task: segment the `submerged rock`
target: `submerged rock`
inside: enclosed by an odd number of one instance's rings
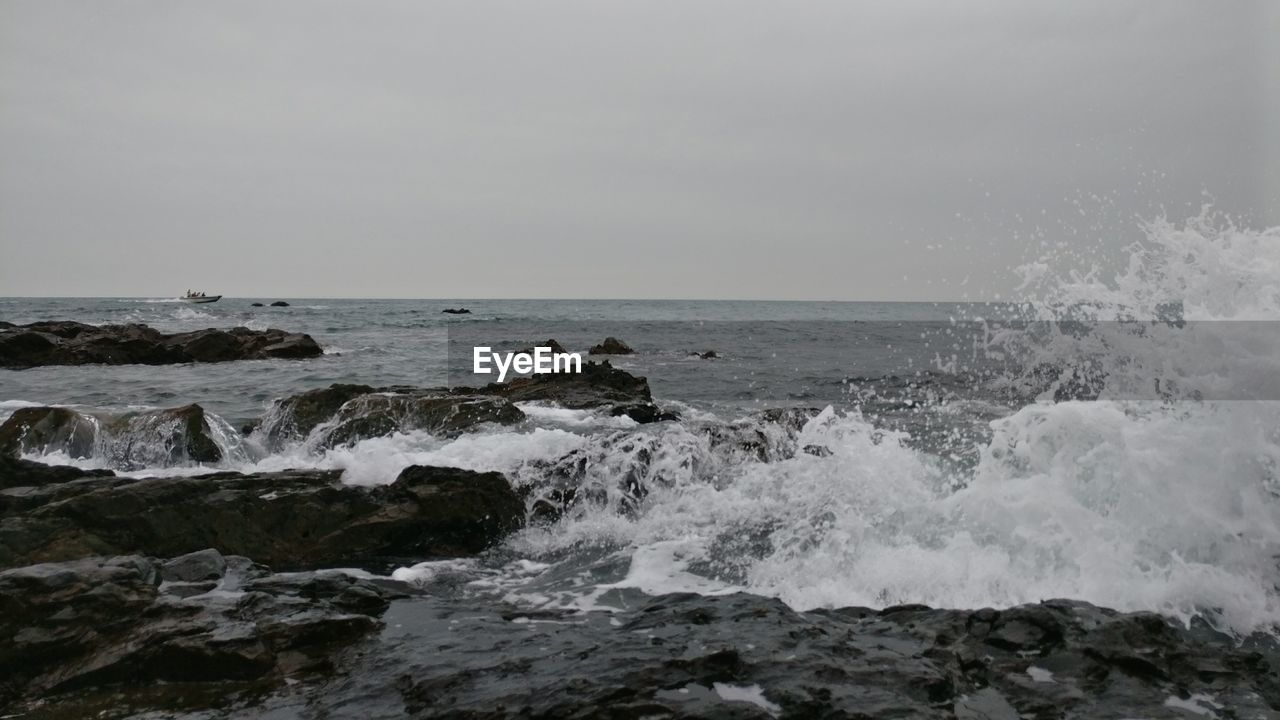
[[[222,473],[193,477],[136,478],[86,476],[56,485],[42,484],[38,468],[28,487],[23,465],[11,483],[13,498],[0,497],[0,567],[69,560],[89,556],[137,553],[168,558],[211,547],[225,554],[244,555],[277,568],[307,568],[379,564],[389,557],[452,557],[476,554],[524,523],[524,504],[502,475],[442,467],[410,466],[390,485],[368,488],[341,484],[337,471],[294,471],[254,474]]]
[[[468,309],[459,307],[461,308],[447,308],[441,311],[444,314],[471,314],[471,311]]]
[[[593,355],[603,354],[608,355],[618,355],[633,354],[634,350],[629,346],[615,337],[609,336],[601,343],[590,348],[588,352]]]
[[[228,592],[191,594],[187,583],[160,582],[165,570],[153,560],[137,556],[87,558],[69,562],[34,565],[0,572],[0,634],[7,638],[0,651],[0,705],[34,710],[50,702],[98,704],[108,697],[105,710],[70,714],[123,717],[132,713],[132,704],[148,709],[173,710],[203,706],[238,689],[259,691],[286,681],[332,672],[335,654],[381,627],[378,617],[394,598],[406,596],[405,588],[334,574],[273,575],[242,558],[225,558],[210,550],[202,554],[217,558],[219,571],[208,573],[209,588],[225,587]]]
[[[263,307],[264,305],[263,303],[259,302],[255,302],[251,303],[252,308],[253,307]]]
[[[45,322],[0,329],[0,367],[24,368],[48,365],[118,364],[145,364],[149,365],[278,358],[293,359],[315,357],[322,354],[320,347],[309,335],[274,329],[259,331],[239,327],[228,330],[210,329],[184,333],[166,334],[141,324],[93,326],[69,321]]]
[[[281,301],[275,301],[269,304],[272,307],[287,307],[291,305],[287,302]]]
[[[223,459],[223,451],[213,437],[215,431],[203,408],[196,404],[186,406],[115,415],[104,413],[88,414],[57,407],[27,407],[18,409],[0,427],[0,454],[15,455],[24,453],[45,454],[60,452],[72,458],[99,457],[117,468],[124,469],[193,463],[214,463]]]

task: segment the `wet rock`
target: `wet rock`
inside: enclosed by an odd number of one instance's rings
[[[714,359],[719,357],[715,350],[709,350],[701,353],[695,351],[690,353],[691,356],[698,357],[702,359]]]
[[[161,573],[164,580],[168,581],[192,583],[220,579],[226,573],[227,565],[224,556],[215,549],[209,548],[176,557],[164,562],[161,568]]]
[[[620,355],[633,354],[634,350],[629,346],[615,337],[609,336],[601,343],[590,348],[588,353],[594,355],[602,354],[609,355]]]
[[[65,483],[86,478],[114,477],[114,473],[109,470],[101,469],[85,470],[77,467],[52,465],[13,457],[6,454],[0,454],[0,489],[15,487],[39,487],[51,484]],[[5,503],[0,499],[0,512],[4,509]]]
[[[251,303],[251,307],[263,307],[264,305],[263,303],[257,302],[253,302],[255,303]]]
[[[368,488],[341,484],[339,471],[293,471],[260,474],[218,473],[203,476],[150,478],[87,477],[71,482],[28,489],[10,498],[0,497],[0,567],[69,560],[88,556],[136,553],[171,558],[211,547],[225,555],[242,555],[279,569],[378,565],[390,557],[453,557],[478,553],[523,524],[524,504],[502,475],[441,467],[410,466],[390,485]]]
[[[281,301],[275,301],[269,304],[272,307],[287,307],[291,305],[287,302]]]
[[[829,455],[829,449],[816,446],[798,448],[797,443],[800,431],[811,419],[819,414],[819,408],[772,408],[754,413],[740,420],[726,424],[715,424],[703,426],[699,430],[707,435],[712,447],[716,449],[730,448],[761,462],[771,462],[792,458],[799,450],[822,457],[824,451]]]
[[[444,314],[453,314],[457,315],[464,314],[471,314],[471,311],[468,309],[459,307],[461,308],[447,308],[441,311]]]
[[[23,453],[42,454],[60,452],[75,458],[100,457],[116,468],[125,469],[193,463],[214,463],[222,459],[222,450],[213,437],[215,430],[200,405],[193,404],[182,407],[113,415],[105,413],[85,414],[65,408],[47,407],[21,408],[0,426],[0,454],[14,455]]]
[[[422,430],[443,436],[455,436],[485,423],[512,424],[524,420],[524,414],[507,400],[493,397],[461,397],[444,389],[424,389],[404,387],[374,388],[370,386],[336,384],[324,389],[310,391],[278,401],[260,427],[270,446],[275,447],[307,438],[323,424],[322,432],[313,441],[320,447],[332,447],[399,432]]]
[[[241,327],[228,330],[210,329],[185,333],[165,334],[147,326],[138,324],[93,326],[68,321],[34,323],[0,330],[0,367],[23,368],[47,365],[120,364],[163,364],[281,358],[295,359],[319,356],[322,352],[319,346],[309,335],[292,333],[276,329],[257,331]]]
[[[138,692],[154,709],[178,709],[201,701],[198,685],[208,683],[223,696],[237,688],[260,690],[283,681],[331,671],[335,653],[382,627],[377,618],[393,598],[406,596],[404,590],[344,576],[330,578],[315,574],[287,576],[273,583],[234,571],[223,581],[233,592],[185,596],[188,585],[160,584],[160,567],[144,557],[126,556],[34,565],[0,572],[0,633],[9,639],[0,649],[0,704],[31,702],[45,704],[56,698],[73,706],[106,690],[116,693],[107,716],[128,715],[128,692]],[[170,692],[157,687],[176,683]],[[356,595],[364,601],[349,602]]]
[[[92,455],[97,428],[90,418],[68,408],[54,407],[23,407],[15,411],[0,427],[0,454],[15,455],[24,453],[43,454],[55,451],[61,451],[74,458],[87,457]]]
[[[536,349],[542,347],[548,348],[552,353],[559,354],[564,354],[570,352],[554,339],[548,339],[548,340],[526,348],[516,351],[519,354],[533,355]]]
[[[662,410],[654,403],[647,379],[612,367],[608,361],[598,363],[590,362],[583,364],[581,373],[540,374],[514,379],[505,383],[494,383],[479,389],[455,388],[454,393],[497,395],[514,402],[527,401],[549,402],[569,409],[604,409],[614,416],[626,415],[641,423],[678,419],[676,415]]]
[[[881,612],[859,607],[798,613],[776,599],[740,594],[711,597],[688,594],[616,598],[619,611],[581,614],[519,608],[485,599],[452,600],[433,590],[430,595],[393,603],[385,617],[389,627],[404,626],[348,668],[366,681],[360,688],[329,682],[319,694],[327,707],[355,707],[392,693],[411,717],[534,718],[656,717],[705,718],[886,718],[1087,720],[1093,718],[1198,716],[1176,710],[1170,700],[1213,711],[1219,717],[1276,718],[1280,700],[1274,673],[1280,654],[1274,639],[1255,638],[1266,650],[1245,649],[1235,639],[1190,631],[1166,619],[1151,620],[1078,602],[1056,601],[998,611],[939,610],[909,605]],[[1017,622],[1046,623],[1054,630],[1016,651],[988,644],[988,633],[1009,612]],[[1130,654],[1143,653],[1153,670],[1130,667],[1124,653],[1113,657],[1102,650],[1121,636]],[[264,704],[263,711],[288,705],[284,698]]]

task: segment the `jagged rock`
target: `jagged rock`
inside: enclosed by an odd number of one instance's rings
[[[454,393],[497,395],[514,402],[527,401],[542,401],[573,409],[607,409],[613,416],[626,415],[641,423],[678,419],[676,415],[662,410],[655,405],[646,379],[612,367],[607,361],[599,363],[590,362],[583,364],[581,373],[540,374],[514,379],[505,383],[494,383],[479,389],[459,388]]]
[[[1095,718],[1276,718],[1280,697],[1275,671],[1280,654],[1273,638],[1258,635],[1244,643],[1145,613],[1125,614],[1082,603],[1058,600],[1004,610],[938,610],[916,605],[876,610],[856,607],[800,613],[774,599],[744,594],[713,596],[674,594],[651,597],[629,591],[613,612],[582,612],[514,607],[492,599],[451,597],[445,585],[393,605],[383,619],[400,630],[371,640],[371,647],[344,667],[344,674],[360,681],[332,679],[308,692],[308,710],[320,716],[379,712],[376,700],[393,696],[397,706],[385,716],[470,719],[642,717],[681,718],[918,718],[922,720],[1091,720]],[[987,641],[1005,625],[1025,621],[1042,624],[1045,633],[1013,650]],[[283,692],[242,714],[283,715],[298,699]]]
[[[56,699],[73,704],[79,699],[93,706],[94,691],[111,689],[118,694],[110,705],[109,715],[128,714],[127,693],[138,692],[150,708],[177,710],[206,702],[209,695],[195,690],[207,682],[216,695],[328,672],[337,651],[382,627],[377,618],[393,598],[406,596],[406,589],[328,573],[256,578],[256,573],[233,570],[235,592],[186,596],[187,586],[160,582],[159,566],[144,557],[126,556],[34,565],[0,572],[0,634],[7,638],[0,651],[0,705],[29,701],[32,709]]]
[[[447,308],[441,311],[444,314],[471,314],[471,310],[464,308]]]
[[[12,487],[39,487],[51,484],[65,483],[85,478],[93,478],[114,477],[114,472],[103,469],[86,470],[71,466],[57,466],[13,457],[7,454],[0,453],[0,489]],[[0,510],[4,510],[4,502],[0,499]]]
[[[287,302],[281,301],[275,301],[269,304],[272,307],[287,307],[291,305]]]
[[[540,347],[546,347],[553,353],[558,354],[562,354],[570,352],[554,339],[548,339],[548,340],[526,348],[516,351],[519,354],[523,354],[530,355],[534,354],[535,350]]]
[[[257,331],[239,327],[228,330],[210,329],[185,333],[165,334],[147,326],[138,324],[93,326],[69,321],[56,321],[0,329],[0,367],[23,368],[47,365],[120,364],[163,364],[279,358],[295,359],[319,356],[322,352],[319,346],[309,335],[288,333],[277,329]]]
[[[410,466],[390,485],[369,488],[341,484],[339,471],[293,471],[260,474],[218,473],[204,476],[151,478],[87,477],[71,482],[28,489],[12,498],[0,497],[0,567],[68,560],[88,556],[138,553],[168,558],[212,547],[225,555],[243,555],[279,569],[376,564],[389,557],[449,557],[476,554],[524,523],[524,504],[502,475],[441,467]]]
[[[715,350],[709,350],[701,353],[695,351],[693,352],[689,352],[690,356],[697,357],[703,359],[714,359],[719,357]]]
[[[163,579],[167,581],[191,583],[221,579],[227,570],[227,564],[223,555],[215,549],[209,548],[176,557],[162,563],[161,572]]]
[[[97,432],[97,426],[87,417],[67,408],[55,407],[23,407],[15,411],[0,427],[0,454],[13,455],[24,453],[45,454],[59,449],[72,458],[89,457],[92,453]]]
[[[611,355],[622,355],[635,353],[633,349],[615,337],[609,336],[601,343],[590,348],[588,353],[594,355],[600,354]]]
[[[78,459],[100,455],[114,467],[124,469],[181,464],[188,462],[213,463],[222,459],[222,450],[213,438],[213,429],[202,407],[194,404],[181,407],[113,415],[103,413],[91,415],[56,407],[22,407],[0,426],[0,454],[13,455],[23,453],[47,454],[57,451]]]
[[[325,425],[323,435],[316,438],[317,445],[328,447],[352,443],[365,439],[414,430],[422,430],[444,436],[456,435],[485,423],[512,424],[524,420],[524,414],[507,400],[493,397],[459,397],[444,389],[423,389],[403,387],[375,388],[370,386],[335,384],[328,388],[310,391],[278,401],[260,427],[272,447],[307,438],[318,426]]]

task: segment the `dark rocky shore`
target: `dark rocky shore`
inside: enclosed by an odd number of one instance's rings
[[[321,348],[309,335],[274,329],[257,331],[242,327],[227,330],[209,329],[183,333],[165,334],[148,326],[136,324],[95,326],[71,321],[54,321],[17,325],[0,322],[0,367],[20,369],[47,365],[124,364],[152,365],[278,358],[287,359],[311,358],[322,354]]]
[[[1197,621],[1190,629],[1152,613],[1121,613],[1063,599],[1008,609],[949,610],[912,606],[796,612],[774,599],[743,594],[648,596],[634,590],[608,590],[607,611],[533,610],[492,595],[467,594],[446,572],[417,587],[387,578],[390,569],[430,559],[470,558],[501,565],[503,537],[549,514],[545,499],[523,495],[502,474],[412,465],[385,487],[346,486],[338,470],[136,478],[21,460],[18,453],[93,441],[82,415],[62,408],[23,408],[0,428],[0,635],[0,714],[26,718],[235,717],[396,718],[950,718],[1002,720],[1074,718],[1280,718],[1280,649],[1272,636],[1226,637]],[[671,417],[652,400],[647,381],[603,364],[588,364],[581,376],[542,376],[478,388],[383,388],[341,384],[280,400],[256,430],[267,440],[339,444],[408,428],[460,434],[484,423],[520,423],[519,401],[540,401],[651,421]],[[198,454],[212,431],[198,405],[92,422],[97,427],[134,421],[172,433],[162,444]],[[772,461],[772,452],[821,454],[823,448],[775,446],[750,422],[707,429],[708,439]],[[801,427],[812,411],[774,409],[761,415],[783,429]],[[588,459],[571,454],[545,471],[566,479]]]

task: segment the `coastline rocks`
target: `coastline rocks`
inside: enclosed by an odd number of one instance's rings
[[[513,403],[533,401],[552,403],[568,409],[601,409],[615,416],[625,415],[641,423],[675,419],[676,415],[664,411],[653,402],[647,380],[603,363],[584,363],[581,373],[535,375],[477,388],[460,387],[454,388],[373,387],[365,385],[337,384],[278,400],[256,429],[270,448],[304,440],[318,447],[332,447],[399,432],[422,430],[441,436],[455,436],[490,422],[506,426],[524,421],[526,415]]]
[[[459,307],[461,308],[447,308],[441,311],[444,314],[451,314],[456,315],[467,314],[471,314],[471,311],[468,309]]]
[[[454,392],[497,395],[513,402],[539,401],[552,403],[568,409],[604,409],[614,416],[625,415],[640,423],[677,419],[677,415],[661,410],[653,401],[647,379],[612,367],[607,361],[599,363],[590,362],[582,364],[582,373],[543,374],[513,379],[505,383],[494,383],[479,389],[459,388]]]
[[[331,573],[277,576],[241,557],[225,557],[207,549],[203,554],[211,560],[204,587],[226,589],[219,593],[191,589],[192,583],[171,581],[165,576],[176,559],[162,565],[140,556],[96,557],[60,563],[40,564],[0,572],[0,634],[8,638],[0,653],[0,706],[24,699],[42,704],[54,697],[91,706],[102,691],[136,693],[136,697],[115,697],[110,706],[117,713],[135,701],[150,709],[208,708],[209,696],[194,691],[203,683],[222,696],[232,690],[269,687],[287,680],[331,673],[335,654],[383,626],[377,618],[394,598],[407,596],[404,588]]]
[[[263,303],[259,302],[253,302],[252,304],[251,302],[251,307],[263,307],[264,305]]]
[[[700,353],[696,351],[690,352],[688,355],[702,359],[715,359],[719,357],[716,351],[711,350]]]
[[[194,463],[214,463],[223,459],[223,450],[213,438],[215,432],[203,408],[195,403],[187,406],[116,415],[90,415],[59,407],[26,407],[18,409],[0,427],[0,454],[15,455],[26,453],[45,454],[60,452],[74,458],[98,457],[117,468],[126,469]]]
[[[52,484],[64,483],[85,478],[101,478],[114,476],[113,471],[102,469],[86,470],[72,466],[50,465],[34,461],[14,457],[0,452],[0,490],[12,487],[40,487]],[[9,503],[0,494],[0,511],[5,511]]]
[[[516,351],[519,354],[533,355],[536,349],[542,347],[548,348],[553,354],[563,354],[568,352],[563,346],[554,339],[549,339],[544,342],[538,343],[532,346]]]
[[[368,488],[341,484],[339,471],[291,471],[247,475],[229,472],[192,477],[155,477],[138,479],[91,475],[73,481],[42,485],[38,470],[27,487],[22,465],[6,496],[0,494],[0,567],[69,560],[89,556],[137,553],[168,558],[212,547],[224,554],[243,555],[281,570],[378,563],[393,557],[452,557],[476,554],[524,523],[524,503],[501,474],[476,472],[446,467],[410,466],[390,485]]]
[[[358,707],[364,717],[465,718],[492,720],[508,718],[909,718],[925,720],[1083,720],[1097,718],[1275,718],[1280,707],[1280,687],[1275,674],[1280,654],[1274,639],[1259,633],[1242,643],[1198,625],[1190,629],[1150,613],[1123,613],[1063,599],[1002,610],[940,610],[918,605],[873,609],[854,607],[798,613],[777,599],[740,593],[712,596],[685,593],[651,596],[625,590],[613,613],[521,608],[490,599],[450,596],[446,586],[431,586],[424,595],[392,603],[383,618],[389,628],[343,670],[360,683],[335,678],[308,692],[320,701],[307,707],[319,716],[353,714]],[[256,709],[262,716],[284,715],[296,698],[282,692]]]
[[[633,354],[634,350],[623,342],[614,337],[609,336],[601,343],[590,348],[587,354],[594,355],[620,355]]]
[[[209,329],[185,333],[165,334],[147,326],[138,324],[94,326],[70,321],[45,322],[0,329],[0,366],[17,369],[48,365],[118,364],[144,364],[148,365],[278,358],[295,359],[314,357],[322,354],[321,347],[308,335],[273,329],[258,331],[238,326],[229,330]]]
[[[288,307],[291,305],[287,302],[283,301],[275,301],[269,304],[272,307]]]
[[[360,385],[335,384],[327,388],[310,391],[278,401],[259,427],[271,447],[279,447],[286,442],[307,439],[319,447],[332,447],[399,432],[423,430],[442,436],[455,436],[484,423],[511,424],[522,421],[525,415],[507,400],[493,397],[460,397],[442,389],[423,389],[403,387],[382,388]]]

